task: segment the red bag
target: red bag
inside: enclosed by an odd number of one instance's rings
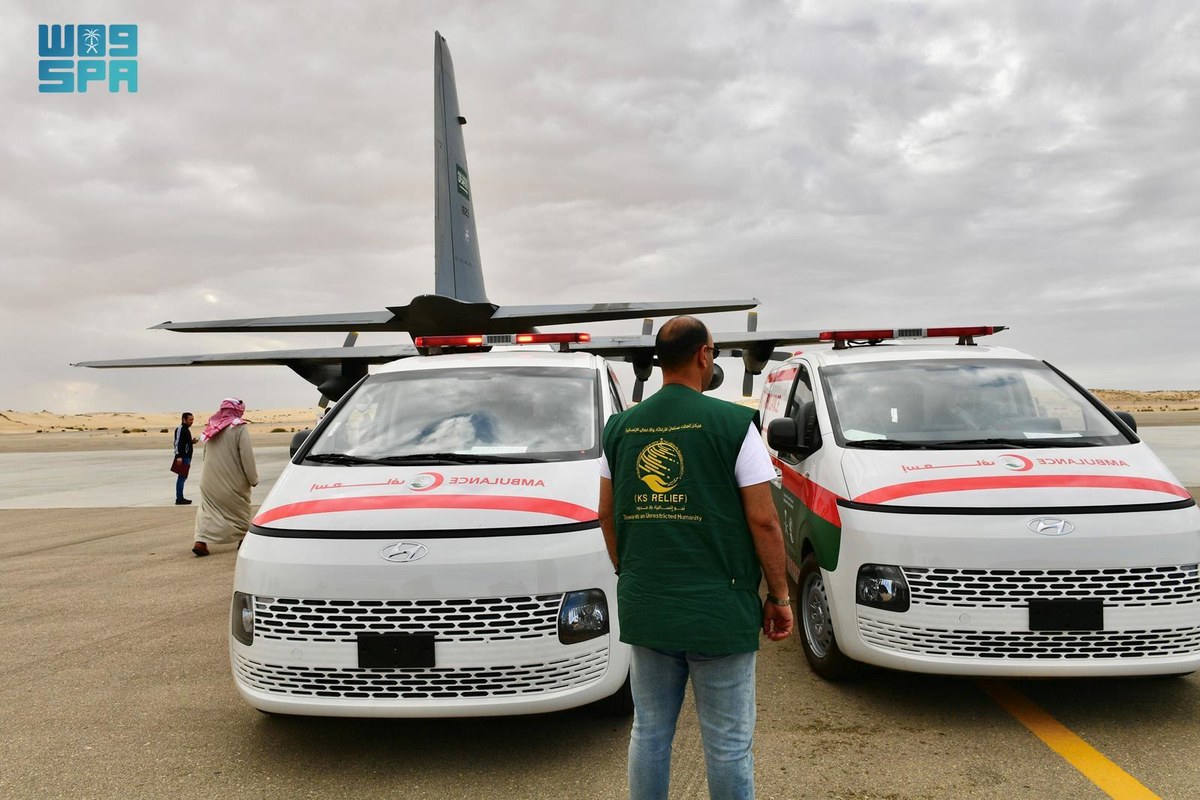
[[[190,469],[190,465],[181,459],[173,459],[170,469],[171,472],[186,478],[189,474]]]

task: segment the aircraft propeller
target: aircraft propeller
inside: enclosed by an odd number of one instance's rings
[[[744,370],[742,391],[743,397],[751,397],[753,393],[754,375],[750,370],[748,362],[744,362],[747,368]],[[756,311],[749,311],[747,321],[747,332],[753,332],[757,330],[758,316]],[[744,353],[743,359],[747,358]]]
[[[641,402],[644,392],[645,382],[652,374],[654,363],[653,352],[640,353],[633,357],[632,362],[635,380],[632,396],[632,403]],[[654,320],[650,318],[644,318],[642,326],[642,336],[649,336],[653,331]]]

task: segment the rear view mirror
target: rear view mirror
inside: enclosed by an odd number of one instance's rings
[[[1131,429],[1129,430],[1136,432],[1137,430],[1137,424],[1135,418],[1131,413],[1122,411],[1115,411],[1115,415]]]

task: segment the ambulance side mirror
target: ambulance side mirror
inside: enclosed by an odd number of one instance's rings
[[[1115,415],[1130,428],[1131,431],[1136,432],[1137,430],[1137,424],[1135,418],[1131,413],[1122,411],[1115,411]]]
[[[799,447],[799,438],[798,427],[793,419],[789,417],[780,417],[770,422],[767,429],[767,441],[768,447],[782,453],[792,453]]]
[[[790,417],[782,417],[769,423],[767,431],[767,443],[770,448],[780,452],[802,457],[806,456],[818,448],[820,443],[820,435],[818,430],[814,403],[808,402],[801,406],[797,420]]]
[[[296,454],[305,441],[309,434],[312,432],[311,429],[305,429],[294,434],[291,440],[289,451],[290,453],[289,458],[294,458]]]

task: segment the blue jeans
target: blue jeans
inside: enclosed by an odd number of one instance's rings
[[[183,475],[178,475],[176,483],[176,500],[184,499],[183,495],[184,485],[187,479],[187,477]],[[192,458],[187,457],[182,459],[185,465],[190,465]]]
[[[629,748],[629,780],[631,800],[666,800],[668,793],[672,741],[687,682],[690,676],[703,741],[710,798],[714,800],[751,800],[754,796],[754,765],[752,743],[755,720],[755,652],[717,655],[675,651],[661,651],[633,645],[631,663],[631,684],[635,713]]]

